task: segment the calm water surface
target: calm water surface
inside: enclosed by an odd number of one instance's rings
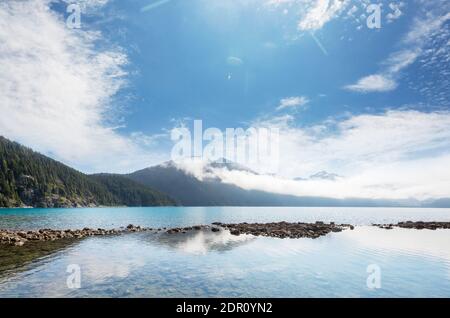
[[[355,230],[336,233],[314,240],[310,239],[286,240],[248,236],[232,236],[226,231],[215,233],[204,231],[183,235],[170,236],[165,234],[141,233],[112,237],[95,237],[76,242],[59,243],[53,246],[46,246],[43,252],[29,257],[26,249],[1,246],[0,257],[5,261],[17,257],[17,263],[0,273],[0,297],[257,297],[450,297],[450,230],[428,231],[396,229],[389,231],[367,226],[373,223],[393,223],[407,220],[450,221],[450,209],[352,208],[124,208],[106,209],[0,209],[0,228],[17,229],[53,228],[58,229],[92,227],[115,228],[129,224],[156,227],[169,227],[211,223],[217,221],[225,222],[316,221],[332,221],[358,225]],[[67,285],[67,266],[77,264],[81,271],[81,289],[70,289]],[[370,276],[367,270],[370,265],[380,270],[381,288],[373,290],[368,288],[367,281]]]

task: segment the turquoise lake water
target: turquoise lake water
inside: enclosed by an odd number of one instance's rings
[[[108,237],[94,237],[60,246],[43,255],[21,263],[0,274],[0,297],[450,297],[450,230],[408,230],[404,229],[386,230],[370,227],[371,223],[396,223],[400,221],[450,221],[450,209],[364,208],[207,208],[30,209],[0,209],[0,229],[31,229],[48,228],[61,229],[91,227],[116,228],[130,224],[153,227],[174,227],[217,222],[261,222],[282,221],[301,222],[330,221],[355,224],[357,229],[327,235],[318,239],[279,239],[248,236],[231,236],[227,230],[217,233],[202,231],[172,236],[155,233],[140,233]],[[67,284],[72,276],[67,270],[74,265],[79,269],[80,284],[74,287]],[[0,246],[0,257],[11,257],[5,246]],[[12,253],[21,253],[17,247]]]

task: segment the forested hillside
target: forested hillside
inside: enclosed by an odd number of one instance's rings
[[[133,206],[174,205],[174,201],[164,194],[155,190],[146,187],[121,175],[113,174],[97,174],[95,175],[89,176],[99,183],[103,184],[113,195],[121,199],[122,203],[127,206]]]
[[[23,206],[42,207],[75,207],[98,206],[120,206],[125,205],[130,206],[153,205],[171,205],[173,201],[165,195],[147,188],[137,183],[119,176],[89,176],[47,157],[0,136],[0,207],[19,207]]]

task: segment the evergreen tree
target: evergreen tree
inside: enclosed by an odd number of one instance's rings
[[[86,175],[65,165],[0,136],[0,207],[17,207],[22,206],[45,207],[99,206],[138,206],[173,205],[173,201],[165,195],[119,175]]]

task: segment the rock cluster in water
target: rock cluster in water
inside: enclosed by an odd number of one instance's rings
[[[387,229],[390,230],[396,227],[408,229],[416,229],[420,230],[425,229],[431,230],[444,229],[450,229],[450,222],[426,222],[420,221],[416,222],[410,221],[406,221],[408,222],[400,222],[396,224],[373,224],[373,226],[376,226],[383,229]]]
[[[290,223],[286,222],[272,223],[259,223],[249,224],[250,223],[228,224],[216,222],[211,225],[213,226],[203,225],[199,225],[190,227],[178,228],[173,228],[166,231],[167,234],[184,234],[189,231],[198,230],[209,230],[213,232],[218,232],[222,229],[229,230],[232,235],[250,234],[256,236],[264,236],[278,238],[290,238],[294,239],[299,238],[317,238],[328,234],[332,232],[340,232],[347,228],[354,229],[354,226],[347,224],[336,225],[336,224],[332,222],[328,224],[323,222],[309,223]]]
[[[250,234],[256,236],[262,236],[278,238],[289,238],[293,239],[304,238],[311,238],[315,239],[333,232],[340,232],[348,228],[353,230],[354,226],[347,224],[342,224],[338,225],[333,222],[329,223],[319,222],[313,223],[290,223],[286,222],[270,223],[255,223],[251,224],[247,223],[229,224],[215,223],[215,225],[229,229],[232,235]]]
[[[217,227],[213,227],[206,225],[197,225],[193,226],[185,227],[180,227],[172,228],[166,231],[167,234],[185,234],[190,231],[209,230],[213,231],[214,232],[218,232],[221,230]]]
[[[168,228],[157,228],[157,229],[135,226],[131,224],[124,228],[107,230],[103,229],[95,229],[85,228],[81,230],[61,230],[43,229],[35,231],[20,231],[0,230],[0,244],[23,246],[26,242],[33,241],[52,241],[60,239],[79,239],[91,236],[119,235],[125,233],[152,231],[158,232],[165,231],[166,234],[184,234],[190,231],[208,230],[214,232],[219,232],[222,230],[229,230],[232,235],[250,234],[256,236],[262,236],[278,238],[289,238],[293,239],[304,238],[311,238],[315,239],[333,232],[340,232],[346,229],[354,230],[354,226],[349,224],[335,224],[334,222],[326,223],[318,221],[314,223],[291,223],[287,222],[269,223],[248,223],[228,224],[216,222],[211,225],[200,225],[167,229]],[[372,224],[383,229],[392,229],[395,227],[411,229],[428,229],[432,230],[443,229],[450,229],[450,222],[416,222],[409,221],[396,224]]]
[[[29,241],[52,241],[62,239],[79,239],[91,236],[96,236],[117,235],[129,232],[134,232],[151,231],[153,228],[145,228],[131,224],[126,227],[127,228],[106,230],[104,229],[94,229],[86,228],[79,230],[64,230],[42,229],[35,231],[18,231],[0,230],[0,244],[5,244],[9,245],[22,246]]]
[[[381,229],[391,230],[395,228],[393,227],[396,225],[392,224],[372,224],[372,226],[379,227]]]

